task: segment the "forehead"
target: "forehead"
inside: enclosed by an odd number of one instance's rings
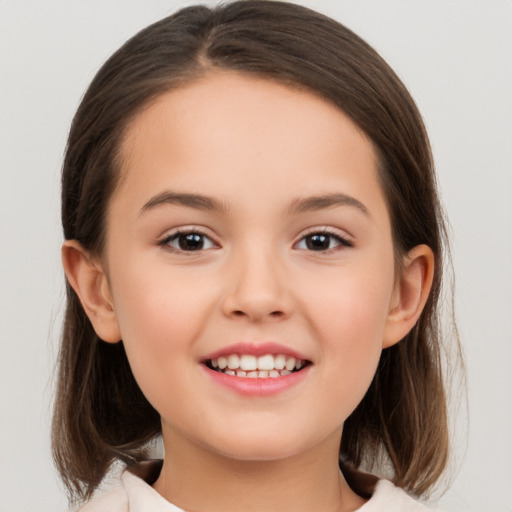
[[[285,191],[299,187],[295,192],[299,195],[329,191],[340,186],[340,178],[346,173],[348,189],[348,174],[378,185],[376,157],[371,143],[362,131],[339,109],[324,99],[309,92],[273,81],[231,72],[214,72],[184,86],[162,94],[135,117],[127,129],[121,149],[122,161],[120,191],[131,183],[130,189],[138,188],[138,193],[154,184],[164,188],[166,180],[172,179],[175,187],[192,187],[194,192],[217,191],[221,194],[241,195],[243,191],[261,185],[261,180],[267,180],[268,188]],[[319,186],[319,179],[325,190],[308,190]],[[289,182],[292,175],[295,183]]]

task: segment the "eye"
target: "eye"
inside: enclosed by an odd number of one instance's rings
[[[197,231],[190,231],[184,232],[180,231],[167,237],[160,242],[160,245],[168,247],[175,251],[180,251],[191,252],[204,250],[213,248],[216,244],[209,237],[202,233]]]
[[[327,231],[320,231],[314,232],[308,234],[301,239],[296,246],[297,249],[321,252],[329,251],[341,247],[351,247],[353,246],[351,242],[337,234]]]

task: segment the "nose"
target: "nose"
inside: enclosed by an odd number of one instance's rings
[[[279,259],[274,253],[264,254],[261,250],[256,253],[239,255],[236,261],[230,261],[230,269],[226,276],[228,286],[223,302],[223,313],[232,318],[255,322],[265,322],[276,321],[286,318],[290,315],[292,303],[287,273]]]

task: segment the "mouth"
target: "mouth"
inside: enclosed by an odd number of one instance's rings
[[[230,376],[245,378],[263,379],[284,377],[302,371],[312,363],[307,360],[297,358],[283,354],[266,354],[259,356],[248,354],[242,354],[234,353],[211,359],[205,359],[204,363],[210,370]]]

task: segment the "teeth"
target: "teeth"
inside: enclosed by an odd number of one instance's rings
[[[286,370],[291,371],[294,369],[295,369],[296,359],[292,357],[288,359],[287,360],[285,366]]]
[[[303,360],[281,354],[274,355],[268,354],[258,357],[247,354],[231,354],[210,361],[211,367],[228,375],[250,378],[274,378],[291,374],[292,372],[302,369],[306,362]]]
[[[247,371],[252,370],[256,370],[258,367],[258,362],[255,356],[249,355],[242,355],[240,358],[240,368]]]
[[[274,366],[276,370],[281,370],[285,368],[286,362],[286,357],[283,355],[277,355],[274,359]]]
[[[263,371],[267,370],[272,370],[275,368],[274,363],[274,358],[272,355],[268,354],[269,355],[265,355],[258,358],[257,365],[258,369]]]
[[[233,355],[229,355],[227,359],[227,365],[229,369],[235,369],[239,368],[240,363],[240,359],[238,355],[234,354]]]

